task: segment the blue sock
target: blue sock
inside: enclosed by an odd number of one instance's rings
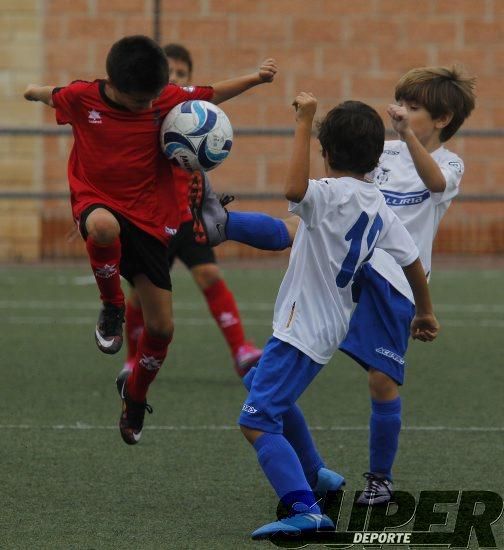
[[[378,402],[372,399],[372,413],[370,419],[370,471],[374,473],[379,473],[384,475],[390,480],[392,480],[392,467],[398,447],[398,443],[401,426],[401,397],[395,399],[387,402]]]
[[[291,445],[299,458],[305,475],[308,482],[312,488],[316,486],[318,470],[326,466],[318,452],[308,428],[305,419],[301,410],[297,405],[293,405],[283,416],[283,435]]]
[[[253,212],[229,212],[226,227],[226,233],[227,239],[247,244],[255,248],[266,250],[283,250],[290,246],[290,239],[286,225],[282,220],[272,217],[266,214]]]
[[[321,512],[313,492],[305,477],[299,458],[293,448],[282,434],[265,433],[256,440],[254,444],[259,463],[278,496],[286,507],[290,510],[294,503],[302,503],[310,508],[310,513],[320,514]]]

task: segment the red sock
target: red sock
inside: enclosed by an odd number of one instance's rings
[[[245,341],[245,337],[237,305],[233,295],[224,281],[220,279],[209,287],[203,291],[207,301],[209,309],[221,330],[233,354],[236,354],[239,347],[243,345]]]
[[[86,244],[91,266],[100,292],[100,297],[103,302],[111,303],[117,306],[124,306],[124,295],[121,288],[120,281],[119,265],[121,256],[121,245],[119,237],[111,244],[103,246],[94,242],[91,237],[87,237]]]
[[[125,322],[125,328],[127,343],[127,354],[126,361],[128,362],[133,360],[136,356],[138,343],[144,326],[142,310],[141,308],[134,307],[129,300],[126,305]]]
[[[157,338],[149,335],[144,329],[139,340],[135,364],[132,372],[127,381],[127,391],[132,400],[139,402],[145,401],[147,392],[150,385],[156,376],[166,356],[171,338]]]

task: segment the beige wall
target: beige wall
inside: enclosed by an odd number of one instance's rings
[[[21,96],[27,82],[39,82],[43,77],[44,60],[43,47],[42,2],[35,0],[0,0],[0,121],[1,126],[38,125],[42,123],[42,108],[28,106]],[[39,258],[40,222],[38,201],[16,201],[4,199],[0,201],[0,259],[17,259],[30,260]],[[34,191],[43,189],[42,141],[38,138],[15,137],[0,136],[0,191]]]

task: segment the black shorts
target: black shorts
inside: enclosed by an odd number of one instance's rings
[[[192,220],[181,224],[176,235],[171,240],[168,251],[170,264],[170,269],[177,256],[185,265],[189,269],[202,264],[216,263],[216,259],[212,247],[204,245],[200,245],[195,242],[192,224]]]
[[[134,287],[133,279],[136,275],[144,274],[156,287],[171,291],[172,287],[171,278],[169,272],[171,264],[167,246],[157,239],[139,228],[123,216],[107,206],[102,204],[94,204],[83,211],[79,220],[79,229],[83,239],[87,240],[86,220],[90,213],[97,208],[103,208],[111,212],[118,221],[120,228],[121,253],[120,274]]]

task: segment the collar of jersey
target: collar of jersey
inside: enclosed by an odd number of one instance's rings
[[[99,92],[102,99],[107,105],[115,109],[125,112],[131,112],[129,113],[133,112],[131,111],[125,107],[115,102],[106,95],[105,90],[105,84],[106,84],[105,80],[100,80],[99,83]]]

